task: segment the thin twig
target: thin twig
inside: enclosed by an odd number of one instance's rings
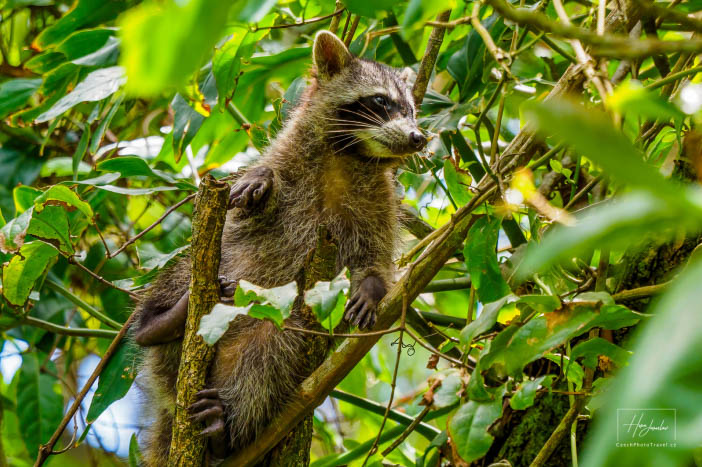
[[[122,324],[110,318],[75,295],[60,284],[48,278],[45,281],[46,286],[60,294],[98,320],[116,329],[121,329]]]
[[[118,333],[118,331],[103,329],[77,328],[73,328],[59,325],[43,320],[29,316],[26,316],[21,323],[43,329],[57,334],[70,336],[83,337],[114,338]]]
[[[419,107],[423,100],[440,48],[444,38],[445,28],[441,26],[434,26],[429,38],[425,52],[417,72],[417,77],[413,86],[412,93],[414,100],[415,106]],[[442,22],[450,18],[451,11],[447,10],[437,15],[437,21]]]
[[[323,336],[333,338],[339,337],[344,338],[362,338],[374,336],[380,336],[400,331],[401,327],[396,327],[389,329],[377,331],[358,333],[336,333],[320,331],[284,325],[282,329],[307,334]]]
[[[95,279],[104,284],[129,295],[132,299],[138,299],[139,295],[135,293],[128,290],[122,288],[116,285],[100,276],[89,269],[82,264],[76,261],[74,256],[69,255],[65,255],[65,257],[69,263],[75,265]]]
[[[336,17],[342,13],[346,9],[342,7],[343,8],[338,9],[332,13],[327,15],[311,18],[297,23],[276,25],[264,27],[260,27],[256,26],[253,30],[253,32],[266,29],[281,29],[302,26],[315,23],[320,22],[333,17]]]
[[[634,299],[643,298],[662,293],[671,283],[670,281],[659,284],[651,285],[628,290],[621,291],[612,295],[612,298],[617,302]]]
[[[416,429],[419,424],[429,412],[431,409],[431,405],[427,405],[422,411],[415,419],[397,439],[387,448],[383,451],[381,455],[385,457],[396,448]]]
[[[128,240],[117,250],[109,256],[110,259],[115,257],[123,251],[129,246],[141,238],[158,225],[169,215],[179,207],[193,199],[198,193],[194,193],[189,195],[182,200],[171,207],[158,219],[152,224],[143,230],[133,237]]]

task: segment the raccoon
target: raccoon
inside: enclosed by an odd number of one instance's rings
[[[220,290],[223,298],[232,297],[237,280],[243,279],[269,289],[295,280],[309,252],[315,247],[318,226],[324,225],[338,245],[337,270],[348,267],[351,275],[351,289],[344,319],[361,328],[372,328],[376,320],[376,306],[385,294],[392,279],[392,260],[398,232],[398,207],[393,172],[405,156],[423,149],[427,140],[417,126],[415,104],[403,73],[379,63],[354,57],[335,35],[323,30],[316,35],[313,48],[314,65],[309,85],[292,113],[257,164],[246,170],[231,188],[230,207],[222,238]],[[248,445],[279,411],[305,377],[305,341],[298,332],[279,330],[271,323],[239,315],[217,344],[205,391],[201,391],[191,409],[194,419],[205,423],[203,434],[209,438],[209,450],[216,459]],[[155,423],[150,423],[143,438],[145,465],[165,466],[170,442],[181,341],[187,312],[190,259],[185,257],[160,274],[138,303],[134,338],[138,344],[146,347],[141,379]],[[311,328],[312,324],[294,312],[287,322],[291,326]]]

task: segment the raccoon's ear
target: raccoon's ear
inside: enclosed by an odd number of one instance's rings
[[[314,60],[318,75],[322,79],[329,79],[343,70],[353,59],[353,57],[344,44],[336,35],[328,31],[320,31],[315,38],[313,49],[314,51]]]
[[[399,73],[399,77],[406,83],[408,87],[412,87],[416,81],[417,73],[413,69],[409,67],[404,67]]]

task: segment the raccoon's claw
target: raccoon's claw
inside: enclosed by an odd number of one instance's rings
[[[218,280],[220,288],[220,300],[225,303],[232,302],[232,297],[234,296],[237,285],[237,281],[233,281],[224,276],[219,276]]]
[[[201,435],[209,437],[223,436],[225,427],[224,420],[224,408],[217,389],[206,389],[196,393],[196,402],[189,407],[190,419],[196,422],[205,422],[205,428],[201,431]]]
[[[377,305],[385,294],[385,287],[382,281],[376,276],[367,276],[361,283],[356,292],[347,304],[344,319],[348,322],[362,329],[367,329],[371,328],[375,325],[377,318]]]
[[[230,193],[229,207],[230,209],[235,207],[249,210],[257,207],[264,199],[268,194],[273,185],[273,171],[266,167],[256,167],[249,172],[240,180],[232,186]]]

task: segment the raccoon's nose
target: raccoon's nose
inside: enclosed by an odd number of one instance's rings
[[[420,150],[424,148],[427,142],[426,138],[420,131],[412,130],[409,135],[409,141],[412,147],[416,149],[416,150]]]

